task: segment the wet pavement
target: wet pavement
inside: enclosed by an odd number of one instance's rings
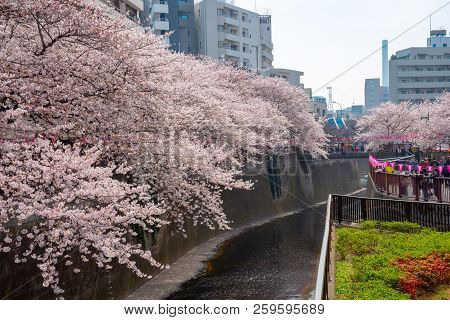
[[[323,233],[326,205],[317,208],[306,209],[301,212],[288,216],[248,230],[220,246],[215,257],[208,261],[202,273],[195,278],[183,284],[179,290],[167,298],[170,299],[182,300],[235,299],[268,299],[309,299],[314,289]]]

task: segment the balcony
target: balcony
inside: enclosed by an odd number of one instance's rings
[[[267,50],[262,50],[262,56],[266,57],[268,60],[273,61],[274,59],[274,57],[272,53],[271,53]]]
[[[240,52],[240,51],[229,48],[225,48],[225,55],[228,56],[239,58],[241,57]]]
[[[235,34],[224,31],[224,38],[227,40],[235,42],[241,42],[241,36],[240,38],[239,34]]]
[[[273,44],[271,40],[266,37],[262,37],[261,40],[261,44],[266,46],[267,47],[271,50],[273,50]]]
[[[230,17],[232,16],[228,16],[224,15],[223,18],[224,23],[229,24],[235,26],[240,26],[240,21],[236,19],[232,18]]]
[[[157,14],[162,14],[160,13],[168,14],[169,12],[169,7],[167,3],[167,1],[164,5],[164,3],[159,3],[153,4],[151,11],[151,16],[154,17],[156,13]]]
[[[124,0],[123,2],[138,11],[143,11],[144,9],[144,5],[142,0]]]
[[[152,28],[154,30],[163,30],[168,31],[169,29],[169,21],[153,21]]]

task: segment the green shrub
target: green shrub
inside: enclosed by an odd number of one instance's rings
[[[416,233],[420,232],[422,228],[419,224],[408,222],[385,222],[381,223],[381,229],[395,232],[408,233]]]
[[[402,293],[397,290],[390,287],[387,284],[380,280],[368,280],[370,281],[359,283],[355,288],[354,294],[351,299],[354,300],[408,300],[410,295]]]
[[[380,223],[379,221],[371,220],[367,220],[362,222],[361,221],[361,225],[363,229],[378,229],[380,225]]]
[[[384,223],[373,221],[368,221],[363,224],[363,229],[345,228],[347,227],[337,228],[337,240],[336,247],[340,260],[336,264],[336,299],[406,299],[410,296],[401,292],[401,280],[406,274],[395,265],[395,261],[399,258],[419,258],[427,256],[434,252],[439,253],[450,253],[450,232],[444,233],[424,228],[420,228],[417,224],[392,222]]]
[[[339,254],[341,260],[345,260],[348,256],[369,254],[375,252],[380,238],[380,234],[375,230],[361,230],[349,228],[339,228],[338,236],[338,240],[336,248]]]
[[[407,222],[383,222],[372,220],[368,220],[361,223],[363,229],[366,230],[375,229],[395,232],[410,233],[419,233],[422,229],[420,225],[415,223]]]

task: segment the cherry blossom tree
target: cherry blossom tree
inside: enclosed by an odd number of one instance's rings
[[[414,144],[423,150],[438,148],[443,144],[449,144],[450,122],[450,93],[447,92],[442,95],[434,102],[427,101],[421,104],[419,108],[419,113],[421,114],[420,121],[417,121],[415,130],[416,134],[413,140]]]
[[[448,143],[450,128],[450,93],[444,93],[435,101],[425,101],[419,104],[412,104],[407,102],[403,102],[398,104],[390,103],[385,104],[375,109],[358,121],[358,140],[368,141],[368,148],[377,150],[386,145],[392,146],[396,143],[409,143],[423,150],[432,149],[438,147],[442,144]]]
[[[398,104],[388,102],[370,111],[369,114],[361,118],[358,122],[358,133],[356,139],[358,140],[367,142],[367,149],[378,150],[384,146],[392,146],[396,143],[408,142],[410,140],[410,136],[414,131],[419,115],[417,107],[407,102],[403,102]]]
[[[80,0],[0,0],[0,252],[14,251],[17,263],[33,260],[42,271],[43,285],[52,287],[56,294],[64,292],[59,280],[61,262],[77,273],[81,268],[73,265],[73,254],[81,255],[83,261],[94,260],[99,268],[111,268],[117,263],[125,265],[139,276],[148,276],[137,267],[136,261],[141,258],[156,267],[164,267],[153,259],[151,252],[135,243],[133,225],[148,231],[166,225],[173,226],[177,232],[185,233],[186,223],[203,224],[212,229],[227,229],[231,227],[222,207],[222,191],[233,189],[250,189],[253,182],[242,179],[247,161],[257,162],[266,152],[283,152],[293,147],[309,152],[314,156],[324,156],[326,137],[321,126],[309,111],[309,101],[301,90],[290,86],[283,80],[262,78],[254,73],[209,59],[170,52],[160,38],[117,16],[114,10],[98,1]]]

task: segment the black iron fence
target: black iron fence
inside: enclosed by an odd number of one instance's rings
[[[346,222],[353,222],[357,223],[366,220],[374,220],[386,222],[394,221],[403,222],[411,222],[416,223],[424,227],[436,229],[436,230],[446,232],[450,231],[450,205],[442,203],[425,202],[367,198],[332,195],[332,218],[339,223]]]
[[[329,296],[330,270],[331,236],[334,221],[341,224],[344,222],[357,223],[366,220],[375,220],[385,222],[412,222],[428,228],[432,228],[442,232],[450,232],[450,204],[442,203],[394,200],[335,195],[330,195],[328,202],[326,221],[318,272],[315,295],[315,300],[327,300]]]

